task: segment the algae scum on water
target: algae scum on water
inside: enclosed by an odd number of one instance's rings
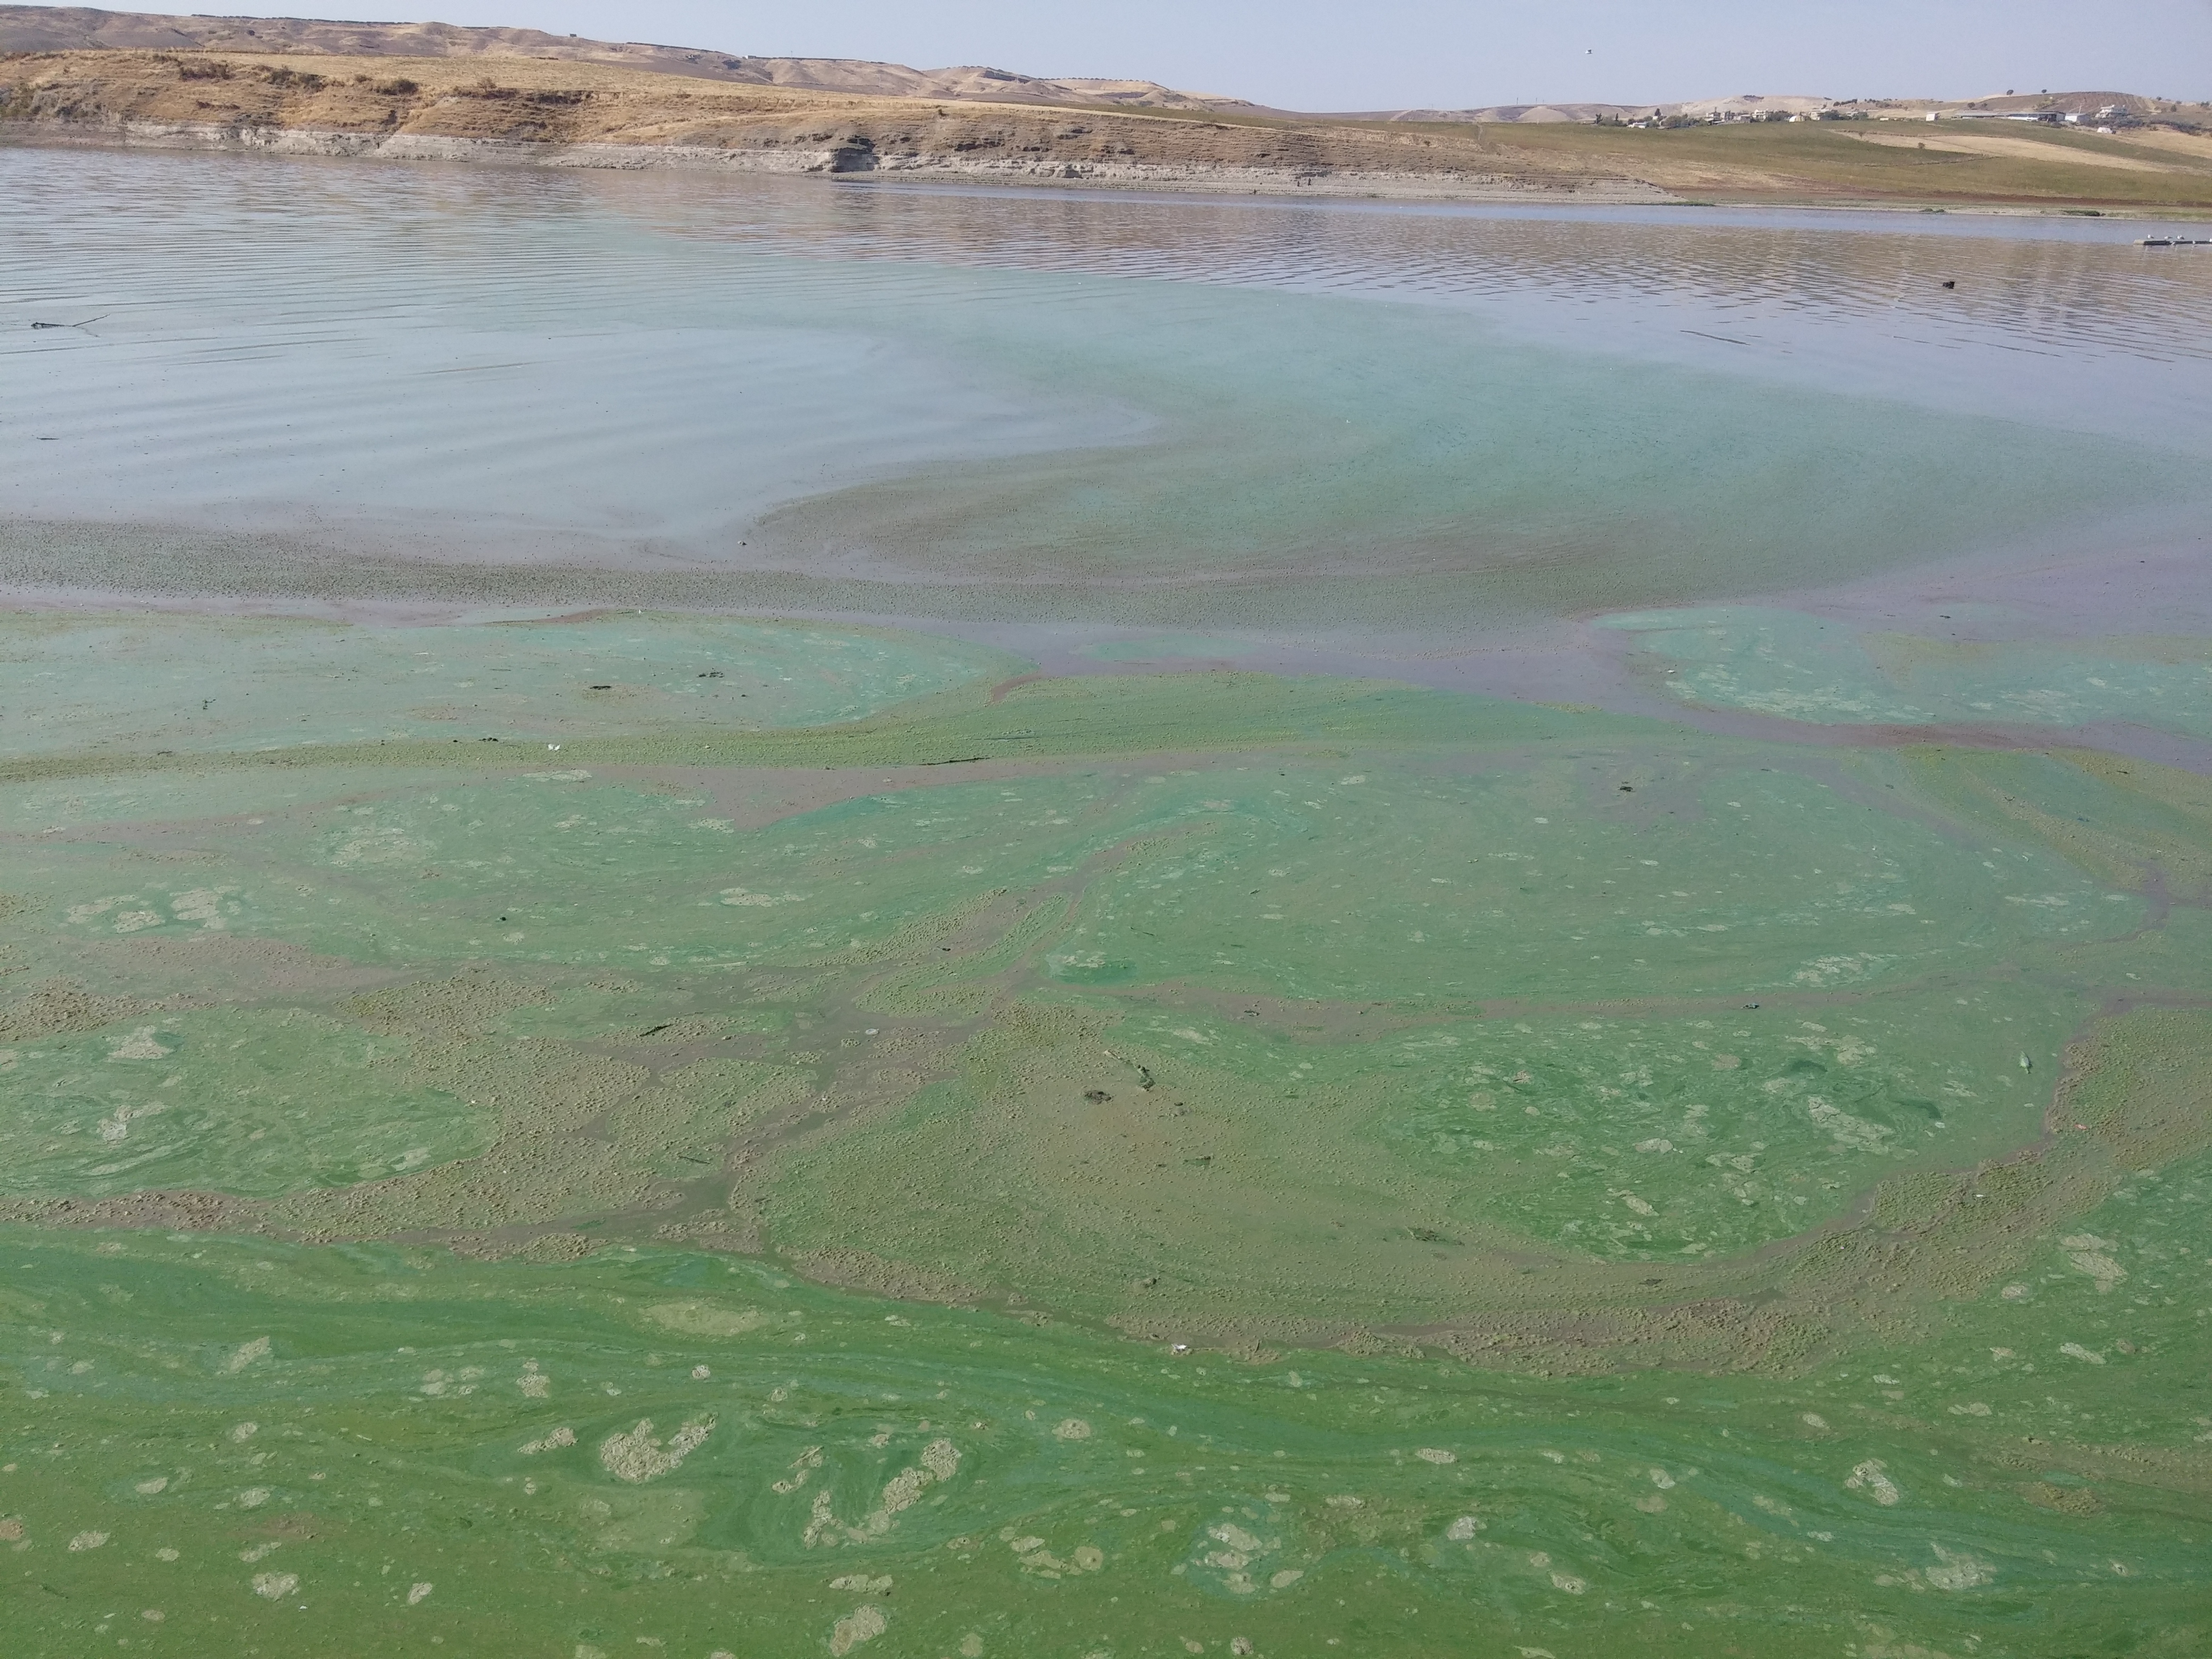
[[[2069,225],[1190,203],[0,148],[0,1654],[737,1659],[1601,1659],[1628,1644],[1668,1659],[2191,1659],[2212,1650],[2212,609],[2203,582],[2208,269]]]
[[[13,1651],[757,1653],[1586,1653],[1628,1634],[1658,1653],[1953,1653],[2192,1652],[2204,1633],[2208,1458],[2212,941],[2177,847],[2212,847],[2212,798],[2194,774],[2083,757],[1808,749],[1444,693],[1228,672],[1014,683],[1020,664],[921,635],[641,617],[380,633],[260,621],[26,619],[9,635],[9,704],[40,714],[53,663],[97,644],[105,681],[21,744],[0,790],[6,1461],[0,1480]],[[224,697],[201,708],[192,664],[221,663]]]

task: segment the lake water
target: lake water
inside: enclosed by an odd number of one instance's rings
[[[653,174],[581,175],[21,149],[0,153],[0,320],[12,337],[0,511],[49,526],[50,553],[18,556],[19,576],[136,572],[145,526],[169,530],[161,584],[249,585],[252,537],[344,551],[360,593],[422,588],[390,561],[492,562],[630,572],[641,602],[678,592],[866,614],[1064,624],[1197,620],[1286,640],[1409,635],[1430,648],[1504,622],[1769,592],[1979,558],[2160,556],[2203,533],[2212,424],[2199,390],[2212,333],[2212,261],[2130,244],[2136,227],[2088,222],[1674,210],[1566,213],[927,191]],[[484,598],[544,598],[513,575],[477,579]]]
[[[1629,1636],[1656,1656],[2190,1654],[2205,1644],[2212,944],[2212,250],[2136,246],[2143,225],[2081,218],[1246,202],[0,147],[0,1547],[26,1554],[37,1650],[614,1655],[1585,1654]]]

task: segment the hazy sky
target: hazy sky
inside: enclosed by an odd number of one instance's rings
[[[1140,77],[1297,108],[1340,110],[1556,100],[1655,101],[1746,92],[1970,96],[2007,88],[2123,90],[2191,99],[2212,96],[2212,0],[1121,0],[1083,5],[1037,0],[838,0],[830,4],[764,0],[425,0],[397,15],[471,24],[511,24],[611,39],[702,46],[744,54],[866,58],[930,67],[981,63],[1035,74]],[[198,0],[211,14],[319,15],[313,1]],[[390,16],[392,0],[339,0],[335,12]]]

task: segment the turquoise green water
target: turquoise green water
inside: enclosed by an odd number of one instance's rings
[[[660,780],[611,782],[580,767],[381,791],[357,773],[342,796],[237,825],[238,842],[167,875],[145,871],[136,845],[84,827],[23,867],[23,886],[70,938],[179,937],[243,927],[319,951],[526,961],[799,963],[884,948],[925,917],[953,915],[1001,889],[1083,873],[1086,898],[1042,966],[1071,986],[1176,980],[1305,998],[1614,997],[1653,993],[1652,963],[1664,961],[1669,994],[1863,987],[1956,958],[2133,928],[2141,907],[2032,848],[1967,848],[1826,782],[1772,768],[1711,768],[1658,746],[1558,763],[1506,749],[1487,778],[1214,764],[1177,778],[1128,772],[876,794],[742,828],[712,784],[680,794]],[[1618,806],[1614,772],[1679,788],[1674,808]],[[202,819],[198,840],[232,830]]]
[[[2212,736],[2212,663],[2203,639],[2151,635],[2102,640],[1958,643],[1914,635],[1875,632],[1799,613],[1735,607],[1702,611],[1632,613],[1605,617],[1602,625],[1631,633],[1637,650],[1654,661],[1665,691],[1686,702],[1821,724],[2014,723],[2068,727],[2121,721],[2200,738]]]
[[[1721,377],[1576,356],[1483,335],[1457,316],[1290,297],[1071,291],[1060,307],[975,313],[915,307],[905,319],[962,355],[980,354],[1046,384],[1083,384],[1154,412],[1166,427],[1155,443],[953,467],[841,492],[782,509],[767,526],[771,538],[817,557],[858,544],[888,569],[1077,586],[1237,578],[1246,617],[1404,622],[1408,605],[1437,606],[1465,623],[1501,606],[1553,612],[1757,588],[1814,568],[1832,580],[2010,540],[2153,500],[2185,501],[2197,490],[2196,463],[2142,448],[1842,398],[1808,399]],[[1225,623],[1236,614],[1202,590],[1188,595],[1193,616]],[[1071,338],[1068,311],[1090,325]]]
[[[1109,274],[1083,256],[1080,234],[1022,269],[1037,232],[922,260],[843,256],[857,211],[808,193],[662,203],[649,182],[628,203],[567,189],[519,199],[476,180],[314,179],[294,204],[265,197],[274,176],[14,152],[10,157],[40,293],[119,293],[96,332],[48,329],[12,356],[21,388],[1,496],[21,580],[249,593],[460,592],[525,604],[591,587],[598,603],[793,604],[871,614],[1163,626],[1402,630],[1451,641],[1508,617],[1666,606],[1893,571],[1961,554],[2094,543],[2125,514],[2148,537],[2202,516],[2207,434],[2185,408],[2148,424],[2044,418],[2044,404],[2004,392],[2029,342],[1974,339],[1979,394],[1918,362],[1869,379],[1809,349],[1795,373],[1771,355],[1678,348],[1729,326],[1700,313],[1642,315],[1616,293],[1570,320],[1423,298],[1419,282],[1376,283],[1352,296]],[[2192,356],[2185,322],[2201,300],[2185,271],[2164,302],[2180,333],[2133,354]],[[1533,252],[1470,220],[1462,266]],[[1721,263],[1686,283],[1714,305],[1747,276]],[[1875,282],[1848,237],[1832,250],[1836,281]],[[1855,328],[1868,362],[1898,356],[1887,325]],[[1628,233],[1591,225],[1584,240],[1609,267]],[[1189,252],[1205,240],[1194,222],[1147,229]],[[236,283],[239,262],[267,261],[269,292]],[[2000,262],[2006,250],[1962,241],[1957,257]]]
[[[489,1143],[488,1127],[452,1096],[405,1087],[406,1048],[295,1010],[258,1018],[216,1011],[21,1044],[7,1050],[6,1085],[15,1104],[7,1121],[7,1190],[18,1194],[105,1195],[155,1187],[267,1195],[305,1187],[343,1187],[472,1154]]]
[[[242,625],[172,616],[133,620],[15,617],[0,635],[0,696],[6,697],[13,754],[89,749],[260,750],[307,744],[448,738],[558,740],[693,726],[738,729],[831,724],[965,683],[1013,660],[950,641],[665,617],[373,629],[282,623]]]

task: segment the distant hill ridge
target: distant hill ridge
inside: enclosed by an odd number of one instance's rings
[[[744,84],[907,98],[1088,104],[1198,110],[1254,109],[1248,100],[1183,92],[1147,81],[1079,77],[1056,81],[980,65],[927,70],[866,60],[751,57],[688,47],[604,41],[523,28],[406,23],[161,15],[80,8],[0,5],[0,52],[217,50],[424,58],[512,57],[585,62]]]

